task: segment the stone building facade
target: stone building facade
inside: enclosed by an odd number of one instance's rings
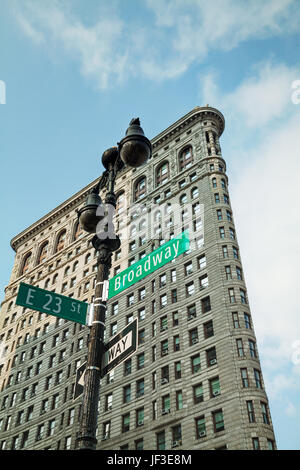
[[[202,450],[215,449],[275,449],[276,445],[256,342],[228,189],[228,179],[219,141],[225,125],[224,118],[217,109],[206,107],[196,107],[153,139],[153,156],[146,165],[136,170],[125,169],[119,175],[115,186],[118,198],[115,226],[122,239],[121,249],[113,255],[112,277],[149,253],[188,226],[191,242],[190,250],[108,301],[106,321],[106,337],[107,341],[134,319],[138,318],[138,348],[135,354],[102,379],[99,405],[98,448],[139,450],[146,449]],[[75,449],[81,406],[80,398],[73,400],[76,369],[86,358],[89,327],[20,307],[15,304],[18,286],[21,281],[92,303],[97,264],[97,257],[90,241],[91,236],[83,233],[78,225],[76,210],[82,206],[89,191],[97,182],[93,182],[15,237],[10,244],[16,253],[14,266],[1,308],[0,323],[0,449]]]

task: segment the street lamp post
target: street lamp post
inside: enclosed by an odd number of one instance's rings
[[[120,248],[121,243],[110,222],[106,223],[105,217],[109,216],[107,209],[116,207],[116,198],[114,190],[115,179],[119,171],[126,165],[132,167],[139,167],[147,161],[151,154],[151,143],[144,135],[139,119],[132,119],[124,137],[117,146],[106,150],[102,156],[102,163],[106,171],[104,172],[97,185],[88,196],[85,205],[77,212],[82,228],[89,233],[95,233],[92,242],[93,246],[98,253],[97,264],[97,272],[94,301],[94,314],[90,330],[87,361],[85,375],[79,433],[77,439],[77,449],[82,450],[96,450],[97,441],[96,434],[98,418],[98,410],[100,390],[101,365],[104,348],[104,340],[106,301],[102,299],[104,282],[109,279],[109,275],[111,264],[112,253]],[[104,207],[98,192],[102,189],[106,189],[105,205]]]

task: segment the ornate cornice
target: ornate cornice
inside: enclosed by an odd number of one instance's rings
[[[167,142],[171,140],[184,129],[187,128],[196,121],[201,121],[206,118],[213,117],[218,120],[219,128],[219,138],[224,131],[225,125],[225,121],[224,117],[221,112],[214,108],[208,106],[202,107],[196,106],[195,108],[173,124],[157,136],[151,140],[153,150],[157,150],[161,146],[166,145]]]

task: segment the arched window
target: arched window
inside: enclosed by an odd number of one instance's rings
[[[42,263],[45,259],[47,255],[48,249],[48,240],[41,245],[41,246],[38,259],[38,264]]]
[[[156,186],[159,186],[163,184],[169,180],[169,163],[167,162],[163,162],[156,170]]]
[[[83,234],[83,230],[80,225],[79,221],[78,220],[75,224],[74,229],[74,241],[80,238]]]
[[[63,250],[65,244],[66,234],[66,230],[64,230],[58,235],[56,247],[56,252]]]
[[[23,260],[21,272],[21,275],[25,274],[29,269],[30,265],[30,262],[32,254],[31,252],[30,252],[26,254]]]
[[[146,177],[143,177],[137,181],[134,186],[134,201],[137,201],[145,197],[146,193]]]
[[[182,171],[185,169],[189,168],[192,165],[193,161],[192,147],[190,146],[181,151],[181,152],[179,156],[179,170]]]

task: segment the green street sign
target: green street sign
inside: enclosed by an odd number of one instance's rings
[[[181,254],[189,249],[189,240],[187,232],[182,232],[180,235],[172,239],[151,253],[129,267],[122,272],[110,279],[109,286],[108,299],[109,299],[126,289],[149,274],[163,266]]]
[[[21,282],[19,287],[18,296],[17,294],[16,304],[34,310],[45,313],[72,321],[85,325],[87,314],[89,304],[75,299],[52,292]]]

